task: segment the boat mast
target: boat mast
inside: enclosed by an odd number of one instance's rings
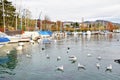
[[[15,11],[16,17],[16,31],[17,29],[17,5],[15,4],[16,8],[16,13]],[[16,1],[16,0],[15,1],[16,4]]]
[[[40,27],[40,30],[42,30],[42,23],[41,18],[42,10],[39,15],[40,25],[39,23]]]
[[[36,18],[35,29],[36,30],[38,30],[37,25],[37,20]]]
[[[3,11],[3,22],[4,28],[4,32],[6,32],[5,27],[5,15],[4,11],[5,13],[4,4],[4,0],[0,0],[2,1]]]

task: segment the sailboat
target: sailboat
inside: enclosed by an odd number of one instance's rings
[[[8,40],[10,39],[6,37],[8,36],[4,33],[0,32],[0,47],[4,46],[5,44],[9,43],[10,40]]]

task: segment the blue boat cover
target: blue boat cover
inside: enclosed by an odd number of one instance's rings
[[[9,42],[10,40],[8,38],[4,37],[0,37],[0,42]]]
[[[52,33],[51,31],[39,31],[37,32],[41,35],[50,35],[51,37]]]

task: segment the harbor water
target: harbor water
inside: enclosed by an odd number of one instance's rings
[[[13,44],[8,44],[1,48],[0,49],[0,80],[120,80],[120,64],[115,62],[114,63],[114,59],[120,59],[120,34],[118,33],[111,33],[113,34],[101,35],[84,35],[72,36],[70,35],[64,39],[56,40],[54,40],[50,43],[52,44],[38,44],[37,42],[33,44],[26,42],[28,43],[24,43],[23,50],[18,51],[17,52],[15,48],[18,46],[17,43]],[[77,59],[75,62],[71,62],[69,56],[70,56],[73,55],[77,57]],[[78,69],[78,63],[79,63],[85,66],[85,69]],[[111,63],[112,67],[112,70],[110,71],[106,71],[106,67],[110,65]],[[55,69],[59,66],[63,66],[63,71],[62,71]],[[96,66],[96,62],[100,64],[99,70]],[[58,60],[57,59],[58,55],[62,59]],[[101,57],[100,61],[99,59],[98,61],[98,57]],[[10,51],[8,54],[7,51]]]

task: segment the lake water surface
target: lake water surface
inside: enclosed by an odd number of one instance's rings
[[[16,51],[14,48],[18,45],[16,44],[9,44],[0,49],[0,54],[5,53],[5,50],[13,46],[13,48],[9,49],[12,51],[6,56],[2,56],[1,54],[0,61],[0,80],[120,80],[120,64],[114,62],[114,59],[120,59],[120,34],[112,33],[114,34],[104,35],[80,36],[69,36],[66,38],[62,40],[53,41],[51,44],[39,44],[37,43],[33,44],[25,43],[25,47],[27,45],[22,51]],[[69,56],[71,55],[75,55],[77,57],[77,61],[73,63],[69,60]],[[63,65],[64,66],[64,70],[63,71],[59,71],[55,69],[57,68],[55,67]],[[108,64],[112,64],[113,68],[112,67],[112,71],[106,71],[106,67],[110,65]],[[78,63],[85,65],[85,69],[78,69]],[[99,69],[96,66],[97,61],[101,65]],[[57,57],[60,56],[61,58],[61,60],[57,61]],[[100,60],[97,59],[98,56],[101,56],[102,59]],[[32,56],[31,57],[27,57],[28,54]],[[49,59],[46,57],[47,55],[50,57]],[[91,54],[91,56],[88,56],[88,54]],[[69,51],[68,51],[68,47],[70,48]],[[44,50],[41,49],[44,48]]]

